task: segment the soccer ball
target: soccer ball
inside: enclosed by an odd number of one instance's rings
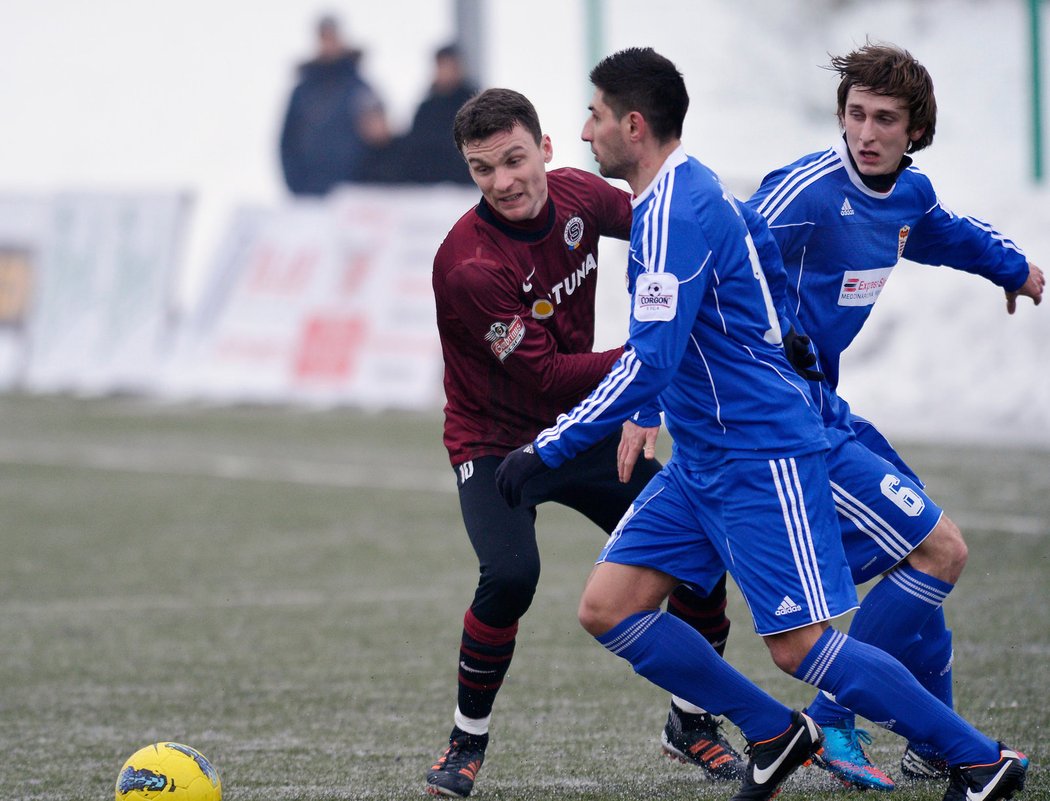
[[[124,764],[117,779],[115,793],[115,801],[150,801],[162,799],[166,801],[221,801],[222,796],[220,779],[216,770],[202,754],[193,748],[173,742],[160,742],[143,748],[133,754]]]

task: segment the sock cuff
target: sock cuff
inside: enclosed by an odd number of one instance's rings
[[[478,619],[474,614],[472,609],[468,609],[464,616],[463,625],[464,631],[477,642],[493,646],[503,646],[515,639],[518,629],[518,621],[508,627],[501,628],[487,625]]]
[[[848,640],[847,636],[829,627],[818,640],[803,660],[794,676],[802,681],[818,687],[822,687],[826,677],[836,658]]]
[[[465,717],[457,705],[454,715],[454,722],[457,727],[468,734],[479,736],[488,734],[491,717],[491,713],[486,717],[477,719]]]
[[[918,570],[904,562],[886,574],[886,579],[891,582],[901,591],[935,607],[941,606],[954,585],[944,581]]]
[[[601,645],[616,655],[622,655],[628,649],[654,625],[664,613],[660,610],[651,612],[638,612],[626,618],[607,632],[595,638]]]

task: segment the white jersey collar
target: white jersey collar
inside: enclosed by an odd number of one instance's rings
[[[856,170],[850,157],[847,144],[844,139],[839,139],[832,147],[840,159],[848,177],[853,185],[861,192],[870,197],[878,199],[886,199],[891,195],[896,186],[896,181],[889,192],[879,192],[868,187],[863,181],[862,177]]]

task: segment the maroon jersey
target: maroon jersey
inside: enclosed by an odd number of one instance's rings
[[[438,327],[444,360],[445,418],[444,440],[453,465],[486,455],[503,455],[529,441],[590,392],[620,356],[622,348],[592,354],[599,236],[630,238],[631,210],[629,195],[590,173],[565,167],[547,173],[549,204],[536,220],[512,224],[492,210],[484,200],[455,224],[436,253],[433,275]]]

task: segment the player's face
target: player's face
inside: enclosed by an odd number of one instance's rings
[[[870,176],[889,174],[897,169],[911,142],[921,138],[923,130],[908,132],[910,115],[906,105],[898,98],[877,94],[860,87],[851,87],[847,95],[842,121],[848,147],[861,173]]]
[[[601,90],[596,90],[589,107],[590,115],[585,122],[581,136],[584,141],[589,142],[601,175],[610,178],[627,178],[629,163],[621,119],[618,119],[611,107],[605,103]]]
[[[538,145],[525,127],[518,124],[512,130],[495,134],[485,139],[465,144],[462,149],[471,175],[489,206],[505,218],[516,222],[534,219],[544,210],[548,198],[546,172],[546,164],[551,161],[553,154],[549,136],[544,135]]]

